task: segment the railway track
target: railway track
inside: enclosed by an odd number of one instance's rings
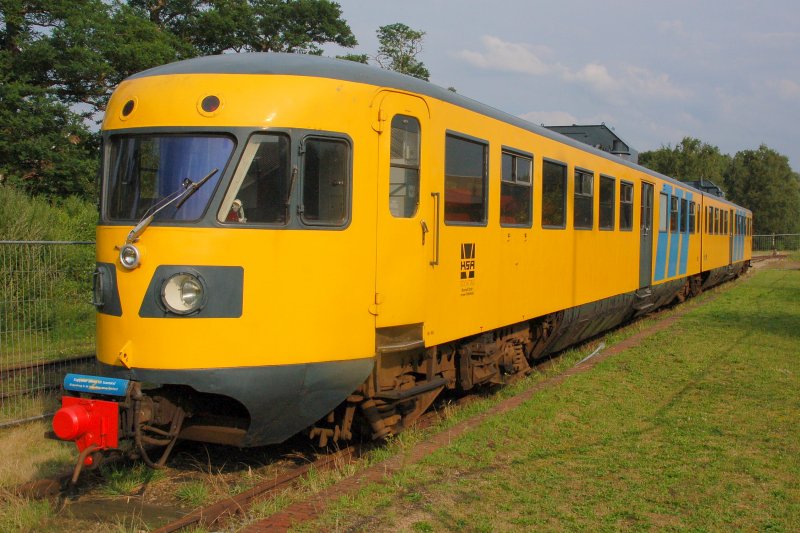
[[[57,390],[62,385],[60,380],[55,381],[51,378],[57,375],[56,370],[67,370],[93,364],[95,359],[94,353],[72,357],[26,363],[2,367],[0,369],[0,401],[22,396]]]
[[[193,527],[212,527],[222,525],[226,520],[246,513],[250,506],[254,503],[279,493],[294,485],[312,470],[321,471],[344,466],[357,460],[370,450],[382,445],[381,443],[368,443],[359,445],[353,445],[322,457],[316,461],[299,466],[272,480],[264,482],[242,493],[195,510],[183,517],[157,529],[152,533],[170,533]],[[441,410],[435,409],[424,413],[415,423],[416,429],[425,429],[442,420]],[[473,394],[447,401],[457,407],[461,407],[484,396],[480,394]],[[543,372],[555,364],[559,358],[548,358],[535,366],[536,370]],[[264,529],[257,526],[251,526],[252,531],[269,531],[271,526]]]
[[[291,466],[280,465],[272,478],[234,496],[224,498],[209,505],[198,508],[163,526],[164,521],[156,522],[154,531],[166,533],[197,528],[213,528],[221,531],[233,521],[240,521],[242,516],[246,516],[252,505],[297,486],[312,471],[323,471],[342,467],[357,460],[380,444],[367,444],[350,446],[336,452],[324,455],[313,461],[307,460],[304,464]],[[684,313],[684,309],[667,308],[646,316],[655,322],[626,341],[600,352],[602,346],[567,369],[553,374],[521,394],[501,402],[486,413],[457,425],[466,428],[457,431],[465,431],[496,412],[511,409],[544,387],[556,385],[582,369],[587,370],[603,358],[623,350],[659,329],[667,327]],[[310,520],[325,507],[325,498],[346,494],[357,480],[363,478],[365,482],[380,480],[389,472],[385,466],[378,476],[367,473],[374,467],[366,467],[353,476],[338,483],[336,489],[324,489],[321,494],[309,496],[309,501],[292,504],[289,509],[248,525],[245,530],[250,532],[281,530],[287,521]],[[429,453],[448,442],[459,434],[451,428],[444,431],[445,437],[433,436],[430,442],[421,443],[419,452],[414,450],[413,455]],[[418,428],[423,428],[434,424],[441,419],[441,408],[427,413],[415,423]],[[561,360],[560,356],[538,362],[534,369],[543,373]],[[458,406],[480,399],[481,395],[470,395],[448,401]],[[269,460],[277,463],[289,459],[291,455],[280,456],[280,452]],[[186,471],[172,469],[171,475],[182,476]],[[443,437],[447,442],[435,442]]]

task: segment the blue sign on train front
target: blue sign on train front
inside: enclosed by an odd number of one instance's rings
[[[69,374],[65,375],[64,384],[64,389],[76,392],[99,394],[121,396],[125,396],[130,381],[125,379],[74,374]]]

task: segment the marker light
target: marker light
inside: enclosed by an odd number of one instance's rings
[[[163,304],[170,312],[181,315],[186,315],[198,311],[202,306],[204,302],[205,292],[204,285],[201,279],[192,274],[186,273],[179,273],[172,276],[165,281],[162,287],[161,294]]]
[[[127,244],[121,247],[119,255],[120,262],[123,267],[129,270],[132,270],[139,266],[141,258],[141,254],[137,247],[131,244]]]
[[[204,97],[201,103],[202,110],[207,113],[213,113],[218,110],[221,104],[219,97],[212,95]]]

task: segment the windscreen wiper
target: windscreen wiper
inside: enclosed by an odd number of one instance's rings
[[[133,244],[150,224],[158,213],[177,201],[176,210],[178,209],[198,190],[213,176],[220,170],[216,168],[197,182],[193,182],[190,178],[185,178],[182,183],[182,189],[179,189],[166,197],[160,202],[148,210],[143,217],[129,233],[126,239],[126,244]]]

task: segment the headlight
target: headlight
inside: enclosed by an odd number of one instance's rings
[[[139,265],[141,257],[140,252],[137,247],[131,244],[125,244],[120,250],[119,257],[121,265],[125,268],[131,270],[135,268]]]
[[[172,276],[165,281],[162,287],[161,293],[162,301],[165,306],[170,312],[181,315],[186,315],[197,311],[203,306],[205,295],[205,289],[202,280],[196,276],[188,273],[179,273]]]

